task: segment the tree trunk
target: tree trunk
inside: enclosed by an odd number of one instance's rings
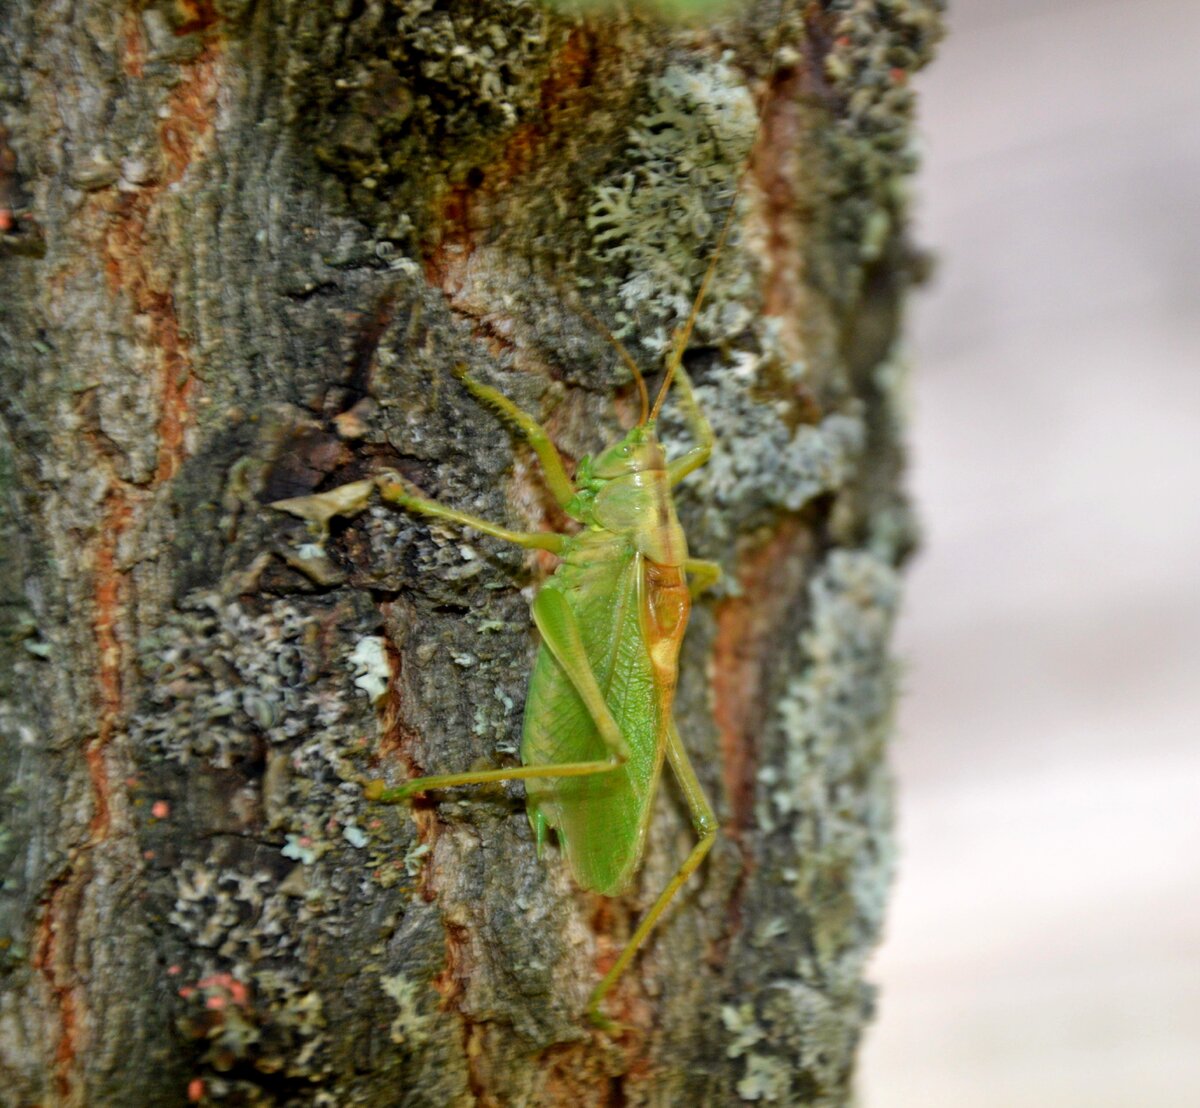
[[[912,523],[899,490],[897,312],[915,261],[904,235],[912,74],[937,38],[939,0],[755,3],[705,30],[671,30],[642,15],[567,17],[530,0],[49,0],[17,0],[0,10],[0,366],[0,529],[0,770],[5,801],[0,843],[0,1100],[13,1105],[603,1105],[848,1104],[855,1049],[874,1003],[863,969],[878,935],[891,862],[891,795],[884,753],[894,679],[886,645]],[[673,781],[658,797],[644,870],[629,894],[611,901],[577,890],[553,846],[538,861],[517,784],[386,809],[364,801],[363,779],[513,764],[535,638],[527,601],[554,562],[377,504],[320,535],[265,505],[393,468],[440,501],[523,529],[563,526],[529,450],[451,376],[462,363],[541,418],[569,460],[597,450],[637,417],[629,375],[582,309],[601,319],[654,371],[694,295],[751,144],[763,116],[740,207],[686,361],[719,440],[712,462],[681,487],[679,505],[693,554],[722,562],[726,585],[696,604],[682,659],[677,718],[724,833],[609,1001],[623,1032],[594,1032],[581,1017],[588,992],[695,839]],[[688,439],[670,402],[661,431],[675,451]]]

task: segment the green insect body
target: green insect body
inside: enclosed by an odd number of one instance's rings
[[[651,465],[614,478],[596,478],[594,499],[583,517],[586,529],[564,549],[562,565],[534,602],[534,618],[544,639],[529,687],[521,753],[524,765],[551,765],[570,762],[618,762],[606,773],[560,780],[536,778],[527,783],[529,813],[540,848],[547,825],[555,829],[579,885],[612,897],[626,890],[640,863],[650,814],[668,740],[679,648],[691,603],[685,579],[686,544],[673,510],[665,467],[653,465],[662,455],[652,437],[639,444],[622,444],[609,454],[626,451],[633,466]],[[575,660],[559,660],[564,650],[574,650],[594,677],[601,704],[588,704],[570,670]],[[614,517],[627,516],[625,528]]]
[[[690,602],[681,566],[654,562],[638,550],[633,534],[586,530],[563,551],[563,563],[534,603],[534,618],[544,638],[529,684],[521,750],[523,765],[604,762],[623,757],[609,773],[567,779],[533,779],[526,784],[528,811],[540,849],[548,826],[555,830],[579,885],[611,897],[626,891],[641,859],[651,805],[661,770],[675,681],[678,646]],[[610,737],[605,737],[567,668],[556,654],[573,649],[593,674],[604,709],[612,719]],[[632,490],[640,494],[657,492],[653,485]]]
[[[691,594],[720,577],[716,564],[690,558],[673,502],[672,487],[709,458],[713,438],[679,362],[682,336],[654,410],[656,414],[672,375],[678,379],[698,446],[668,463],[643,400],[643,418],[621,440],[595,458],[583,458],[573,484],[545,430],[498,392],[460,373],[470,391],[516,423],[539,453],[550,486],[565,513],[583,525],[577,534],[513,532],[416,496],[399,480],[384,478],[379,485],[383,498],[415,513],[450,520],[526,547],[552,550],[561,563],[533,600],[532,615],[543,640],[528,687],[519,768],[417,778],[391,790],[374,781],[367,789],[371,799],[394,802],[434,789],[502,780],[525,780],[528,812],[540,856],[549,828],[554,830],[579,886],[612,897],[626,890],[639,868],[664,759],[670,763],[687,801],[699,841],[592,995],[588,1013],[596,1024],[607,1024],[598,1006],[681,885],[704,858],[717,831],[716,820],[687,757],[672,716],[680,647],[690,612]]]
[[[579,886],[612,897],[627,889],[639,868],[664,760],[670,765],[687,804],[698,840],[591,995],[587,1013],[597,1026],[612,1027],[599,1006],[684,883],[708,854],[717,833],[717,820],[691,765],[673,719],[679,652],[694,595],[721,577],[716,563],[690,558],[673,502],[673,488],[710,457],[714,439],[681,362],[732,223],[739,185],[686,322],[676,334],[652,409],[639,366],[615,338],[607,336],[634,378],[641,400],[641,419],[622,439],[595,457],[581,459],[573,482],[545,429],[501,393],[458,370],[456,375],[473,395],[516,426],[537,453],[548,487],[565,514],[580,523],[579,533],[517,532],[421,497],[394,474],[273,505],[308,519],[322,531],[331,516],[362,510],[376,486],[384,499],[412,513],[449,521],[526,548],[552,551],[561,562],[533,601],[532,614],[542,640],[527,692],[519,767],[419,777],[389,790],[381,780],[367,784],[367,799],[392,803],[434,790],[509,780],[525,781],[528,813],[540,857],[549,829],[554,830]],[[669,462],[656,435],[656,420],[673,381],[696,446]]]

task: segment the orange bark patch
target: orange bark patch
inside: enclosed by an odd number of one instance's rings
[[[182,13],[186,13],[186,18],[174,28],[174,34],[179,37],[208,30],[218,21],[218,17],[213,0],[176,0],[177,9]]]
[[[74,1069],[78,1016],[74,988],[62,963],[67,960],[62,951],[63,941],[70,938],[75,913],[67,910],[77,897],[78,891],[69,877],[59,880],[51,892],[44,913],[36,931],[36,945],[32,962],[34,967],[44,978],[55,999],[58,1013],[58,1040],[55,1053],[54,1086],[60,1103],[70,1103],[75,1084]]]
[[[529,172],[553,131],[554,118],[573,94],[585,84],[590,70],[591,50],[582,28],[572,29],[562,49],[552,60],[540,90],[541,121],[524,124],[515,129],[509,138],[500,157],[492,167],[488,179],[493,186],[498,182],[502,186]]]
[[[122,649],[117,630],[124,608],[125,576],[117,564],[117,547],[132,518],[132,509],[123,490],[116,487],[106,498],[101,519],[99,542],[95,552],[93,588],[94,636],[97,648],[100,706],[97,733],[85,751],[95,805],[90,827],[92,842],[104,839],[109,829],[109,802],[111,790],[104,752],[118,726],[122,700]]]
[[[489,1076],[487,1062],[488,1056],[485,1026],[464,1017],[463,1034],[469,1089],[475,1100],[475,1108],[502,1108],[501,1102],[489,1092]]]
[[[185,77],[172,91],[167,99],[166,112],[158,127],[160,143],[166,159],[167,171],[163,186],[172,184],[180,179],[198,153],[201,142],[211,133],[216,103],[216,48],[210,44],[187,70]]]
[[[93,803],[87,847],[93,846],[108,837],[111,823],[111,783],[105,751],[118,726],[122,700],[121,687],[122,646],[117,631],[125,603],[125,578],[117,563],[117,548],[132,519],[132,509],[124,489],[118,485],[105,498],[99,529],[100,537],[93,559],[93,634],[97,649],[98,721],[96,733],[85,745],[84,752]],[[80,899],[91,875],[74,861],[71,868],[54,884],[38,927],[34,965],[55,997],[59,1020],[54,1079],[59,1099],[66,1104],[74,1088],[80,1017],[73,945]]]
[[[470,1017],[461,1007],[464,985],[471,975],[471,961],[467,950],[469,941],[465,926],[446,920],[446,960],[443,970],[430,982],[441,997],[443,1010],[455,1010],[461,1023],[463,1053],[466,1060],[468,1085],[475,1104],[481,1108],[500,1108],[499,1102],[490,1094],[485,1035],[485,1025]]]
[[[455,1006],[463,994],[463,981],[467,979],[465,950],[467,943],[465,928],[460,924],[446,921],[446,964],[442,971],[431,981],[432,986],[442,999],[442,1009],[449,1009]]]
[[[400,692],[402,657],[390,641],[385,639],[385,648],[389,666],[388,688],[380,725],[381,729],[380,754],[399,754],[405,768],[405,777],[419,776],[408,754],[413,735],[403,716],[402,700]],[[436,814],[432,807],[414,802],[412,806],[412,815],[417,826],[419,842],[432,852],[438,837],[438,826]],[[435,899],[429,878],[430,865],[423,865],[416,878],[416,890],[427,902]],[[453,959],[450,941],[448,937],[447,972]],[[380,606],[386,621],[391,607],[389,603]],[[448,999],[449,994],[436,984],[444,999]]]
[[[425,278],[430,285],[440,288],[450,298],[456,296],[465,282],[467,265],[474,248],[474,228],[472,224],[472,192],[468,185],[458,185],[450,188],[443,200],[439,219],[440,233],[437,242],[427,249],[424,261]]]
[[[542,112],[540,121],[523,124],[513,129],[496,160],[472,173],[479,177],[478,186],[468,183],[451,186],[442,200],[437,237],[426,246],[424,270],[427,281],[453,299],[465,285],[468,266],[482,222],[477,210],[482,202],[506,191],[514,180],[528,173],[555,130],[556,118],[571,95],[586,84],[590,68],[591,48],[583,30],[575,27],[571,32],[564,46],[552,60],[540,90]]]
[[[83,1013],[76,948],[78,907],[92,876],[85,852],[108,839],[112,831],[112,784],[109,773],[108,748],[119,729],[123,707],[122,677],[125,651],[121,630],[130,602],[130,585],[119,558],[120,543],[136,521],[144,493],[113,474],[98,522],[92,562],[92,629],[97,655],[97,729],[83,750],[94,805],[85,848],[53,885],[37,928],[34,963],[55,998],[58,1020],[54,1082],[61,1103],[73,1102],[79,1080],[77,1069]],[[216,93],[215,48],[210,44],[167,97],[166,110],[158,126],[164,173],[135,191],[123,194],[105,223],[99,244],[110,291],[127,295],[136,313],[147,320],[147,343],[157,354],[160,368],[160,410],[155,484],[171,479],[182,462],[191,387],[191,367],[186,343],[180,331],[171,289],[162,285],[168,266],[153,269],[147,227],[155,203],[167,187],[181,179],[211,128]],[[123,70],[131,81],[142,78],[146,51],[140,21],[131,10],[123,24]],[[109,453],[93,442],[97,465],[110,469]],[[191,5],[198,11],[209,4]]]
[[[144,76],[145,45],[140,14],[140,10],[130,7],[125,12],[122,25],[122,69],[127,77],[140,79]]]
[[[650,1075],[648,1063],[643,1059],[634,1057],[633,1049],[620,1042],[621,1073],[613,1072],[618,1062],[612,1051],[601,1047],[594,1038],[583,1042],[555,1045],[541,1054],[541,1068],[546,1077],[540,1102],[551,1105],[568,1105],[572,1108],[611,1108],[628,1103],[623,1090],[633,1079]]]
[[[485,1075],[481,1068],[484,1058],[481,1025],[462,1012],[460,1006],[464,985],[470,974],[469,937],[463,924],[445,920],[445,961],[442,969],[430,982],[440,997],[442,1010],[456,1010],[460,1020],[463,1049],[467,1061],[469,1086],[476,1104],[489,1104]],[[403,719],[400,685],[402,657],[388,640],[386,647],[390,670],[387,698],[381,722],[382,733],[381,752],[400,754],[408,776],[416,776],[415,768],[406,754],[413,734]],[[432,807],[417,803],[412,806],[412,815],[417,825],[419,842],[430,849],[430,859],[439,834],[436,812]],[[429,903],[436,898],[432,863],[422,866],[416,880],[416,892]],[[386,620],[391,606],[385,603],[381,608]]]
[[[807,294],[804,276],[803,225],[797,213],[802,207],[796,192],[805,179],[795,166],[796,152],[804,148],[803,122],[800,111],[802,76],[798,70],[789,72],[766,99],[760,137],[752,157],[752,169],[763,198],[763,217],[766,233],[761,287],[764,314],[778,320],[783,348],[791,359],[801,358],[807,346],[798,324],[805,316],[803,300]],[[788,421],[792,426],[818,423],[822,415],[821,406],[808,387],[780,379],[762,383],[775,389],[775,397],[789,401]]]
[[[796,92],[798,77],[793,73],[767,100],[762,126],[762,135],[753,155],[753,170],[765,200],[767,229],[766,271],[763,284],[764,314],[786,321],[797,318],[798,300],[802,287],[800,268],[804,257],[798,246],[798,229],[795,224],[796,199],[794,185],[796,174],[789,171],[789,162],[800,148],[801,128]]]
[[[159,359],[161,388],[156,482],[168,480],[177,472],[184,456],[184,435],[188,419],[193,379],[188,345],[180,329],[172,289],[162,286],[162,272],[152,267],[147,227],[152,210],[165,189],[182,179],[212,129],[216,100],[216,48],[209,44],[166,99],[165,112],[157,127],[164,169],[161,177],[123,197],[115,217],[110,220],[103,241],[103,254],[110,291],[127,293],[136,312],[148,321],[148,341]],[[126,36],[126,72],[140,73],[140,22]]]
[[[191,373],[190,361],[181,340],[173,299],[169,294],[154,297],[156,309],[152,317],[159,322],[153,331],[162,357],[162,388],[158,429],[158,453],[155,477],[156,482],[168,481],[178,470],[185,456],[184,436],[190,409],[189,403],[194,379]]]
[[[588,924],[596,939],[596,949],[593,963],[594,981],[598,983],[616,963],[636,926],[637,918],[628,897],[609,898],[598,894],[592,894],[592,907]],[[632,974],[623,974],[605,998],[604,1012],[617,1023],[630,1028],[648,1026],[653,1014],[645,1003],[643,994],[636,986],[636,977]]]
[[[718,609],[713,668],[714,715],[719,731],[726,789],[732,812],[731,833],[736,840],[751,822],[759,735],[765,723],[766,686],[765,679],[769,651],[796,598],[804,587],[811,539],[801,519],[788,516],[767,540],[740,558],[737,574],[742,594],[723,601]]]

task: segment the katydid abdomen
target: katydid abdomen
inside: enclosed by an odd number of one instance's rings
[[[588,777],[532,779],[527,782],[527,807],[540,850],[547,826],[554,828],[580,886],[612,896],[626,890],[641,860],[651,808],[662,766],[674,693],[678,646],[687,620],[688,596],[681,566],[657,566],[638,551],[634,535],[587,530],[570,540],[561,566],[534,603],[536,608],[562,598],[579,626],[588,628],[582,642],[588,663],[628,750],[625,762],[611,772]],[[610,760],[614,757],[591,712],[552,648],[543,642],[530,680],[520,756],[527,766]]]

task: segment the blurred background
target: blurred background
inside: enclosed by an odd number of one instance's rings
[[[951,0],[948,39],[919,85],[925,166],[917,181],[917,237],[941,258],[934,282],[911,302],[913,379],[910,484],[925,526],[925,547],[911,570],[899,647],[907,672],[894,763],[900,784],[900,859],[886,942],[873,964],[881,1008],[864,1053],[858,1088],[863,1108],[1190,1108],[1200,1105],[1200,259],[1200,3],[1195,0]]]

